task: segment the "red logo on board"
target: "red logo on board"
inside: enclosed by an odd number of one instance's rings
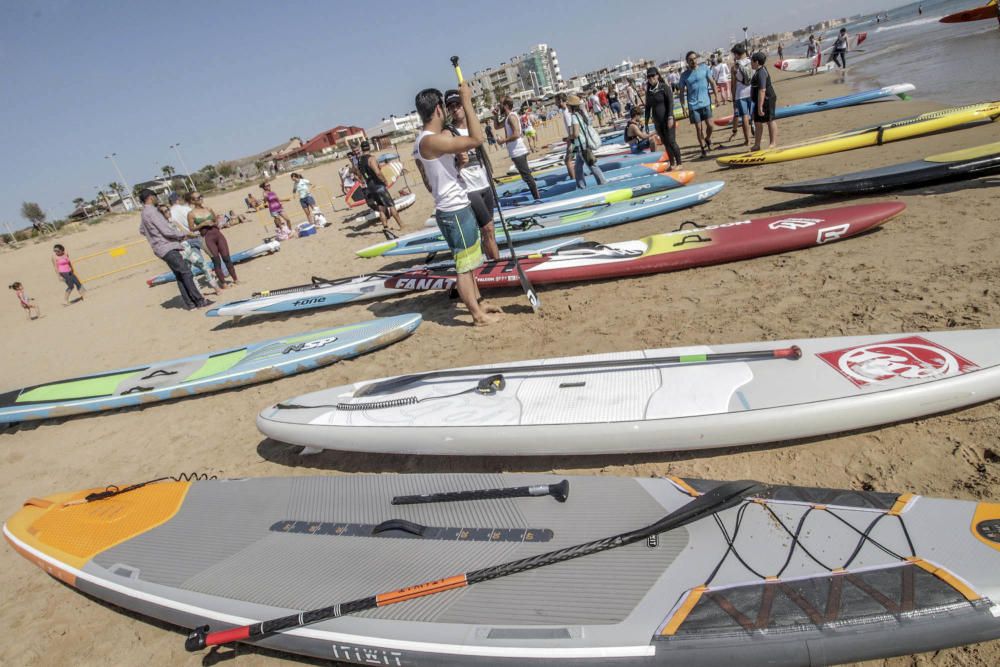
[[[903,338],[821,353],[816,355],[858,387],[886,382],[894,379],[909,380],[922,380],[937,379],[966,373],[979,367],[973,362],[940,345],[918,336]]]

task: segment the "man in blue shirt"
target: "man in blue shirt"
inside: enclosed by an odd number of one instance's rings
[[[680,99],[683,106],[686,101],[690,122],[695,126],[702,157],[706,157],[706,152],[711,149],[710,139],[713,125],[709,122],[712,116],[711,101],[709,94],[709,87],[714,95],[718,100],[718,93],[709,68],[704,64],[698,64],[698,55],[693,51],[689,51],[685,58],[688,68],[680,77]]]

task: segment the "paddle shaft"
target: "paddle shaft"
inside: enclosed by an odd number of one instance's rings
[[[509,498],[551,496],[560,502],[565,502],[569,492],[569,483],[567,479],[558,483],[539,485],[436,493],[417,495],[397,496],[392,499],[392,505],[426,504],[430,503]]]
[[[723,484],[697,497],[653,524],[617,535],[532,556],[384,593],[218,632],[209,632],[209,626],[200,626],[189,634],[185,643],[186,651],[197,651],[209,646],[219,645],[235,641],[251,640],[323,621],[457,589],[624,546],[643,540],[653,535],[675,529],[742,503],[749,496],[758,494],[766,488],[760,483],[743,480]]]
[[[707,363],[726,363],[760,361],[780,359],[798,360],[802,355],[801,349],[796,345],[790,347],[768,350],[680,355],[632,359],[614,359],[599,361],[588,361],[487,368],[450,369],[394,378],[372,383],[363,387],[354,393],[354,397],[366,396],[407,385],[419,381],[443,377],[467,376],[471,375],[558,371],[591,370],[614,368],[659,365],[685,365]]]
[[[492,194],[497,208],[498,215],[507,243],[513,263],[522,287],[534,312],[538,313],[541,307],[540,300],[530,281],[520,265],[503,211],[493,177],[492,167],[481,144],[477,149],[480,161],[484,167]],[[464,81],[458,56],[452,56],[451,60],[460,86]]]

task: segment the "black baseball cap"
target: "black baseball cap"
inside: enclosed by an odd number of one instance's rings
[[[444,103],[446,107],[455,104],[461,104],[461,97],[457,89],[450,89],[445,92],[444,97]]]

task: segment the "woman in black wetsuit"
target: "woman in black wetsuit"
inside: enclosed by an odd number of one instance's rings
[[[670,86],[666,85],[656,67],[650,67],[647,71],[646,98],[645,107],[645,123],[647,124],[652,116],[656,131],[661,139],[670,161],[672,169],[681,166],[682,160],[679,146],[676,141],[676,127],[673,115],[673,96]]]

